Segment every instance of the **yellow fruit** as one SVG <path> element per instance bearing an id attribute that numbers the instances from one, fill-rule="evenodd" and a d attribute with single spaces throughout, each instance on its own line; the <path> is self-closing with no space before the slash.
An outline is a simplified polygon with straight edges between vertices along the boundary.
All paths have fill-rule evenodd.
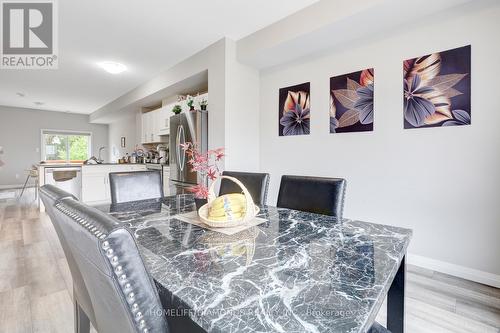
<path id="1" fill-rule="evenodd" d="M 223 195 L 215 199 L 211 204 L 209 208 L 209 219 L 216 221 L 222 221 L 241 219 L 245 215 L 246 207 L 246 199 L 244 195 L 236 193 L 231 194 Z"/>
<path id="2" fill-rule="evenodd" d="M 209 213 L 212 216 L 223 216 L 227 215 L 227 210 L 223 208 L 218 208 L 220 209 L 211 209 Z M 235 209 L 231 208 L 232 213 L 241 213 L 245 211 L 245 208 L 243 207 Z"/>
<path id="3" fill-rule="evenodd" d="M 243 218 L 244 214 L 242 213 L 238 213 L 240 214 L 235 214 L 230 217 L 231 216 L 227 216 L 219 217 L 209 216 L 209 219 L 216 222 L 222 222 L 231 221 Z"/>

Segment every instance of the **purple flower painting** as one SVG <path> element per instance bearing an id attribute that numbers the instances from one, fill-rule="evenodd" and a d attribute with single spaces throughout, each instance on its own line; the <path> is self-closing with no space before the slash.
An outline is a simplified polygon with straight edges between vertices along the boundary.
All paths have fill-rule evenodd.
<path id="1" fill-rule="evenodd" d="M 404 76 L 403 80 L 404 98 L 404 129 L 428 127 L 471 125 L 471 104 L 470 100 L 471 92 L 470 80 L 471 60 L 471 45 L 428 55 L 404 61 L 403 66 Z"/>
<path id="2" fill-rule="evenodd" d="M 279 89 L 279 136 L 304 135 L 310 133 L 310 82 L 302 84 Z"/>
<path id="3" fill-rule="evenodd" d="M 353 132 L 372 131 L 374 118 L 374 70 L 371 68 L 364 70 L 330 78 L 330 133 Z"/>

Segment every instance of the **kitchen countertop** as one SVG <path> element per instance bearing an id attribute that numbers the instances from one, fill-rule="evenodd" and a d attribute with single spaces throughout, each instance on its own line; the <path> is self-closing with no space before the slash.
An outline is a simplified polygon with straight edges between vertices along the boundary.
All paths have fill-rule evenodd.
<path id="1" fill-rule="evenodd" d="M 114 216 L 132 230 L 149 271 L 157 283 L 162 300 L 173 302 L 186 310 L 190 319 L 209 332 L 365 332 L 373 323 L 406 252 L 412 233 L 409 229 L 351 220 L 339 221 L 332 217 L 267 206 L 263 206 L 258 216 L 269 221 L 229 237 L 182 221 L 174 215 L 195 210 L 190 194 L 165 198 L 163 203 L 140 202 L 97 207 Z"/>
<path id="2" fill-rule="evenodd" d="M 41 167 L 80 167 L 83 165 L 80 163 L 39 163 L 38 166 Z"/>
<path id="3" fill-rule="evenodd" d="M 83 166 L 99 166 L 116 165 L 124 166 L 131 165 L 147 165 L 143 163 L 101 163 L 99 164 L 83 164 Z"/>
<path id="4" fill-rule="evenodd" d="M 145 163 L 128 163 L 124 164 L 116 163 L 110 163 L 92 164 L 72 163 L 39 163 L 38 166 L 43 167 L 72 167 L 93 166 L 100 166 L 119 165 L 123 166 L 132 165 L 143 165 L 147 166 L 149 164 Z M 153 164 L 156 165 L 160 165 L 158 164 Z M 168 168 L 168 165 L 164 165 L 167 166 Z"/>

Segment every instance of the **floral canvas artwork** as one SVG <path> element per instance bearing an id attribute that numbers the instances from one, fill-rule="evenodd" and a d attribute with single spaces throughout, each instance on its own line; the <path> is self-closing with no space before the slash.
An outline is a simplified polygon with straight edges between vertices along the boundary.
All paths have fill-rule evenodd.
<path id="1" fill-rule="evenodd" d="M 353 132 L 372 131 L 374 118 L 374 70 L 371 68 L 330 78 L 330 133 Z"/>
<path id="2" fill-rule="evenodd" d="M 310 133 L 310 82 L 298 85 L 282 88 L 279 91 L 279 136 L 305 135 Z"/>
<path id="3" fill-rule="evenodd" d="M 467 125 L 471 124 L 471 72 L 471 45 L 403 61 L 404 76 L 403 80 L 404 94 L 404 129 L 431 127 Z"/>

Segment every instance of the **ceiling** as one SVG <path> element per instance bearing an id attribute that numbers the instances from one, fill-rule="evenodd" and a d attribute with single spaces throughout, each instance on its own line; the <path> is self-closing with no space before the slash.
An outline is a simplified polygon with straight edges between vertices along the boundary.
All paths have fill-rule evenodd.
<path id="1" fill-rule="evenodd" d="M 406 29 L 414 29 L 426 24 L 449 19 L 458 14 L 484 9 L 498 4 L 498 0 L 419 0 L 419 5 L 415 6 L 415 0 L 365 0 L 347 1 L 323 0 L 266 27 L 238 41 L 238 60 L 243 63 L 262 70 L 268 69 L 273 71 L 273 67 L 283 65 L 310 55 L 319 55 L 326 52 L 339 52 L 351 43 L 357 43 L 374 38 L 382 39 L 396 32 L 402 32 Z M 295 24 L 300 21 L 300 25 Z"/>
<path id="2" fill-rule="evenodd" d="M 284 0 L 280 1 L 258 0 L 151 0 L 147 1 L 125 0 L 94 0 L 74 1 L 58 1 L 59 21 L 59 70 L 0 70 L 0 105 L 89 114 L 146 81 L 161 71 L 172 66 L 223 37 L 237 40 L 316 2 L 318 0 Z M 102 61 L 114 61 L 122 63 L 128 67 L 128 71 L 118 75 L 107 74 L 95 64 Z M 16 94 L 23 93 L 24 98 Z"/>

